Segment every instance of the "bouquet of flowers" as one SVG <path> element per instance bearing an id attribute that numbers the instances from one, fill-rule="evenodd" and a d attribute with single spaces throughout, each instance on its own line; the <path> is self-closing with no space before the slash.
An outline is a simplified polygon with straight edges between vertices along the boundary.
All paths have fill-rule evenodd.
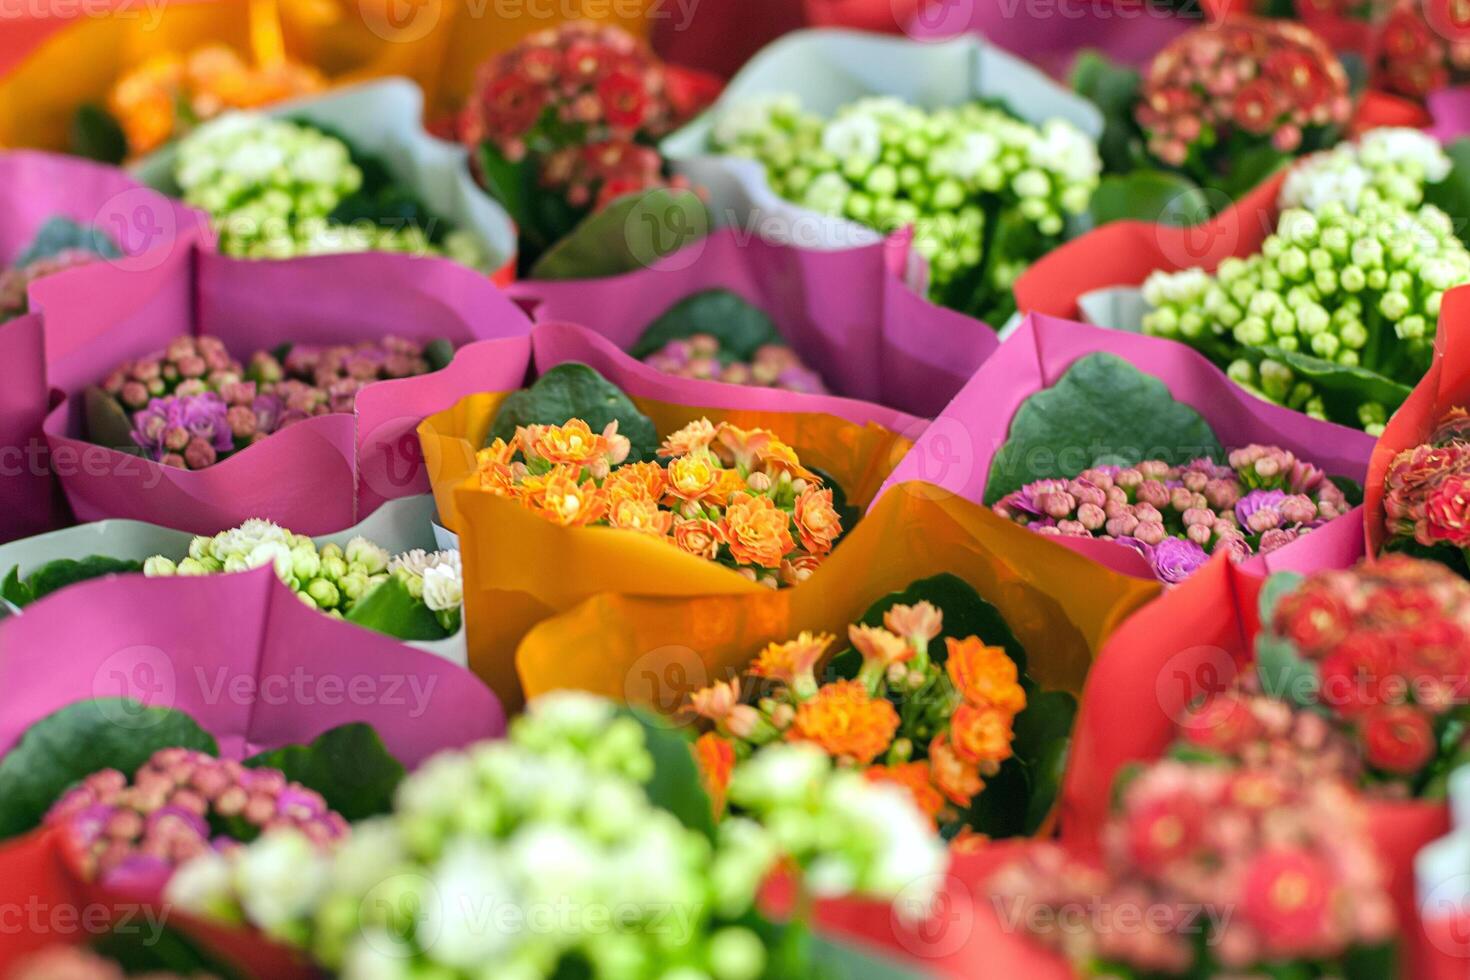
<path id="1" fill-rule="evenodd" d="M 0 323 L 26 313 L 29 307 L 28 290 L 30 283 L 44 276 L 103 258 L 119 258 L 123 253 L 105 232 L 93 226 L 80 224 L 58 215 L 49 219 L 42 225 L 35 238 L 12 262 L 9 267 L 0 271 Z"/>
<path id="2" fill-rule="evenodd" d="M 1319 468 L 1278 447 L 1252 445 L 1229 452 L 1227 466 L 1202 457 L 1176 467 L 1163 460 L 1148 460 L 1129 467 L 1107 466 L 1090 468 L 1071 480 L 1045 479 L 1028 484 L 992 505 L 996 513 L 1043 534 L 1080 536 L 1119 541 L 1138 549 L 1149 561 L 1158 579 L 1172 585 L 1183 581 L 1219 550 L 1237 561 L 1276 550 L 1350 509 L 1345 494 Z"/>
<path id="3" fill-rule="evenodd" d="M 1423 444 L 1396 454 L 1384 479 L 1385 551 L 1405 552 L 1437 560 L 1470 578 L 1470 520 L 1466 513 L 1470 503 L 1470 413 L 1457 407 L 1442 418 Z"/>
<path id="4" fill-rule="evenodd" d="M 185 54 L 173 51 L 154 55 L 120 77 L 107 95 L 106 109 L 123 136 L 122 154 L 109 154 L 116 163 L 123 157 L 147 154 L 206 121 L 230 110 L 250 109 L 321 91 L 327 82 L 319 71 L 310 66 L 288 60 L 257 66 L 249 64 L 235 49 L 223 44 L 205 44 Z M 96 106 L 80 110 L 73 129 L 87 132 L 106 120 L 98 116 Z"/>
<path id="5" fill-rule="evenodd" d="M 566 527 L 603 526 L 653 536 L 684 552 L 732 567 L 751 579 L 774 589 L 804 581 L 832 550 L 843 531 L 843 519 L 833 491 L 820 476 L 803 466 L 795 451 L 770 432 L 699 419 L 667 437 L 657 451 L 658 460 L 630 459 L 631 440 L 619 432 L 616 418 L 599 432 L 578 417 L 559 425 L 536 424 L 517 426 L 510 441 L 498 437 L 477 453 L 476 483 L 482 490 L 514 500 L 548 520 Z"/>
<path id="6" fill-rule="evenodd" d="M 890 97 L 869 97 L 844 106 L 829 120 L 803 110 L 795 95 L 769 95 L 733 105 L 716 119 L 711 135 L 715 151 L 754 159 L 764 165 L 773 191 L 819 213 L 847 218 L 885 233 L 913 225 L 915 249 L 930 262 L 932 299 L 991 323 L 1002 323 L 1016 310 L 1009 286 L 1030 263 L 1062 240 L 1069 218 L 1085 213 L 1102 169 L 1096 146 L 1082 131 L 1061 118 L 1037 126 L 1023 121 L 999 105 L 976 103 L 927 111 Z"/>
<path id="7" fill-rule="evenodd" d="M 477 163 L 477 175 L 488 192 L 506 208 L 518 225 L 526 258 L 532 261 L 572 231 L 579 221 L 618 198 L 659 188 L 686 186 L 679 178 L 668 178 L 656 142 L 702 108 L 701 100 L 679 92 L 672 76 L 644 43 L 619 28 L 573 21 L 552 30 L 537 32 L 483 64 L 460 120 L 460 137 Z"/>
<path id="8" fill-rule="evenodd" d="M 363 536 L 355 536 L 343 547 L 330 543 L 318 547 L 310 537 L 295 534 L 269 521 L 255 519 L 211 537 L 198 535 L 190 543 L 187 555 L 176 559 L 157 554 L 144 561 L 141 571 L 149 577 L 216 574 L 269 566 L 307 607 L 404 639 L 441 639 L 457 633 L 462 620 L 463 580 L 458 551 L 425 552 L 419 548 L 396 556 Z"/>
<path id="9" fill-rule="evenodd" d="M 447 340 L 424 345 L 396 337 L 328 347 L 294 345 L 284 350 L 253 352 L 246 366 L 235 360 L 217 337 L 184 335 L 174 339 L 163 351 L 121 364 L 89 395 L 88 427 L 91 438 L 113 442 L 116 448 L 132 448 L 165 465 L 201 470 L 289 425 L 317 415 L 353 412 L 356 393 L 372 381 L 417 376 L 443 367 L 453 355 Z"/>
<path id="10" fill-rule="evenodd" d="M 1144 332 L 1189 342 L 1223 366 L 1234 380 L 1266 398 L 1316 417 L 1359 427 L 1375 435 L 1429 367 L 1440 306 L 1445 290 L 1470 280 L 1470 253 L 1458 237 L 1451 217 L 1432 203 L 1420 203 L 1451 171 L 1450 162 L 1431 138 L 1407 129 L 1370 132 L 1358 145 L 1311 159 L 1283 185 L 1277 229 L 1252 256 L 1224 260 L 1213 276 L 1200 269 L 1152 273 L 1142 289 L 1151 310 L 1143 319 Z"/>
<path id="11" fill-rule="evenodd" d="M 1390 11 L 1377 28 L 1377 62 L 1374 68 L 1374 83 L 1387 91 L 1422 102 L 1431 92 L 1463 81 L 1470 72 L 1470 35 L 1466 34 L 1463 14 L 1456 5 L 1430 0 L 1395 0 Z M 1435 12 L 1431 20 L 1430 8 Z"/>
<path id="12" fill-rule="evenodd" d="M 1365 978 L 1393 975 L 1391 944 L 1396 924 L 1385 871 L 1374 857 L 1363 806 L 1342 782 L 1306 780 L 1291 770 L 1255 769 L 1167 760 L 1147 766 L 1119 782 L 1116 810 L 1103 831 L 1101 866 L 1073 858 L 1058 845 L 1040 844 L 991 879 L 989 889 L 1005 920 L 1019 922 L 1093 976 L 1178 977 L 1278 975 Z"/>
<path id="13" fill-rule="evenodd" d="M 486 742 L 436 756 L 400 785 L 391 814 L 358 824 L 334 853 L 323 852 L 293 830 L 272 832 L 244 848 L 202 854 L 173 877 L 166 897 L 186 909 L 228 921 L 251 923 L 273 938 L 298 946 L 326 969 L 356 977 L 388 970 L 430 971 L 445 978 L 478 976 L 489 966 L 508 975 L 553 978 L 576 964 L 593 975 L 650 978 L 688 973 L 728 980 L 766 976 L 830 975 L 817 944 L 790 941 L 802 923 L 774 924 L 757 909 L 757 891 L 784 856 L 819 895 L 860 893 L 887 900 L 942 869 L 945 857 L 906 796 L 832 769 L 819 752 L 780 746 L 746 764 L 731 780 L 731 796 L 747 813 L 712 824 L 708 798 L 681 778 L 693 762 L 678 734 L 646 725 L 602 699 L 564 691 L 534 701 L 503 742 Z"/>
<path id="14" fill-rule="evenodd" d="M 228 112 L 200 126 L 180 141 L 172 175 L 185 201 L 209 213 L 219 235 L 219 249 L 227 255 L 260 258 L 367 251 L 402 252 L 417 255 L 444 255 L 472 268 L 483 269 L 490 263 L 471 234 L 429 211 L 425 203 L 397 184 L 385 164 L 318 126 L 247 112 Z"/>

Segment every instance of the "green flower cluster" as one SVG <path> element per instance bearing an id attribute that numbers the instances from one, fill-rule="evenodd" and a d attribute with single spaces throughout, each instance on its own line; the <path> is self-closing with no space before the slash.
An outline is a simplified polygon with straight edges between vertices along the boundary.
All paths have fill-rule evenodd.
<path id="1" fill-rule="evenodd" d="M 431 242 L 424 230 L 410 221 L 390 225 L 366 219 L 343 223 L 331 219 L 334 211 L 363 187 L 364 176 L 346 143 L 313 127 L 252 113 L 226 113 L 194 130 L 180 142 L 173 174 L 186 202 L 205 211 L 212 218 L 223 254 L 252 258 L 287 258 L 291 256 L 369 251 L 382 251 L 424 255 L 444 255 L 471 267 L 482 267 L 486 261 L 473 237 L 462 231 L 450 232 L 439 246 Z"/>
<path id="2" fill-rule="evenodd" d="M 711 130 L 714 150 L 762 162 L 771 186 L 779 195 L 823 214 L 844 217 L 883 232 L 914 226 L 916 249 L 930 262 L 933 298 L 998 325 L 1015 310 L 1010 286 L 1029 264 L 1060 241 L 1069 216 L 1083 214 L 1100 179 L 1101 163 L 1094 142 L 1070 123 L 1055 118 L 1038 127 L 1018 119 L 999 107 L 978 103 L 926 111 L 890 97 L 865 98 L 842 108 L 829 121 L 803 110 L 793 95 L 748 100 L 725 111 Z"/>
<path id="3" fill-rule="evenodd" d="M 1457 238 L 1450 218 L 1435 206 L 1408 207 L 1377 195 L 1363 195 L 1352 212 L 1339 200 L 1326 200 L 1317 212 L 1287 208 L 1257 255 L 1224 261 L 1214 276 L 1197 269 L 1151 275 L 1142 288 L 1145 300 L 1154 308 L 1142 320 L 1145 333 L 1188 342 L 1223 365 L 1234 380 L 1270 400 L 1318 417 L 1380 433 L 1386 418 L 1429 367 L 1438 314 L 1445 290 L 1470 280 L 1470 254 Z"/>

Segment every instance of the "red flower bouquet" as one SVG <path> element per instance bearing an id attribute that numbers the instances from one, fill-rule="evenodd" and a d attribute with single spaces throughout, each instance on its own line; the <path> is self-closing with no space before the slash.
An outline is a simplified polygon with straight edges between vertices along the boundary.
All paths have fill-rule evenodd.
<path id="1" fill-rule="evenodd" d="M 1382 550 L 1409 553 L 1440 561 L 1470 578 L 1470 488 L 1470 412 L 1457 407 L 1441 418 L 1423 444 L 1401 451 L 1393 459 L 1384 478 L 1383 494 L 1386 540 Z"/>

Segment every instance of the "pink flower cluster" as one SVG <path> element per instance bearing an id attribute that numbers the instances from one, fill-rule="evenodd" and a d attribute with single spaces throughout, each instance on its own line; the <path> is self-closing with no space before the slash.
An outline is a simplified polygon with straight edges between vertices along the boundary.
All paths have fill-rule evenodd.
<path id="1" fill-rule="evenodd" d="M 750 361 L 727 361 L 721 358 L 721 347 L 718 339 L 708 334 L 696 334 L 684 339 L 671 341 L 662 348 L 644 358 L 645 363 L 664 373 L 681 377 L 780 389 L 812 394 L 828 394 L 827 389 L 819 374 L 804 364 L 792 349 L 784 345 L 768 344 L 758 347 Z"/>
<path id="2" fill-rule="evenodd" d="M 269 352 L 255 352 L 245 368 L 231 356 L 218 337 L 175 337 L 162 353 L 127 362 L 112 372 L 101 386 L 131 414 L 134 442 L 161 464 L 200 470 L 290 424 L 318 415 L 353 412 L 357 392 L 370 382 L 426 374 L 430 367 L 421 344 L 395 337 L 338 346 L 293 346 L 282 361 Z"/>
<path id="3" fill-rule="evenodd" d="M 1293 153 L 1302 148 L 1304 133 L 1311 128 L 1341 126 L 1347 122 L 1351 111 L 1348 78 L 1339 60 L 1319 37 L 1300 24 L 1238 15 L 1223 23 L 1198 27 L 1174 40 L 1154 57 L 1146 74 L 1134 117 L 1147 135 L 1149 153 L 1170 166 L 1183 166 L 1192 155 L 1226 144 L 1234 132 L 1268 141 L 1280 152 Z"/>
<path id="4" fill-rule="evenodd" d="M 157 892 L 177 867 L 205 851 L 227 849 L 274 828 L 292 827 L 323 847 L 347 835 L 347 821 L 327 807 L 321 795 L 287 779 L 280 771 L 266 768 L 255 769 L 179 747 L 156 752 L 129 781 L 124 773 L 109 768 L 91 775 L 56 802 L 44 819 L 47 825 L 63 825 L 82 876 L 105 884 Z"/>
<path id="5" fill-rule="evenodd" d="M 1102 866 L 1080 862 L 1055 845 L 1031 847 L 1024 861 L 1003 869 L 990 882 L 992 894 L 1013 915 L 1077 963 L 1170 975 L 1193 973 L 1203 950 L 1226 975 L 1289 962 L 1332 966 L 1353 948 L 1383 944 L 1392 938 L 1396 924 L 1384 874 L 1367 834 L 1365 809 L 1340 781 L 1304 781 L 1294 773 L 1165 760 L 1142 769 L 1122 790 L 1119 810 L 1104 829 Z"/>
<path id="6" fill-rule="evenodd" d="M 1349 510 L 1344 493 L 1319 469 L 1280 447 L 1252 445 L 1231 452 L 1224 467 L 1205 457 L 1177 467 L 1156 459 L 1130 467 L 1102 466 L 1086 470 L 1072 480 L 1048 479 L 1036 481 L 1010 493 L 994 505 L 995 512 L 1040 533 L 1110 539 L 1135 547 L 1148 559 L 1160 580 L 1175 585 L 1207 561 L 1211 553 L 1224 552 L 1236 560 L 1276 549 Z"/>
<path id="7" fill-rule="evenodd" d="M 508 162 L 517 163 L 531 155 L 537 161 L 540 185 L 561 194 L 573 208 L 601 207 L 618 196 L 665 185 L 662 159 L 653 144 L 700 107 L 676 104 L 665 67 L 642 42 L 618 28 L 578 22 L 533 34 L 481 66 L 473 95 L 461 116 L 461 138 L 475 157 L 482 142 L 490 142 Z"/>
<path id="8" fill-rule="evenodd" d="M 1385 478 L 1384 501 L 1387 532 L 1400 544 L 1416 543 L 1429 548 L 1444 546 L 1460 549 L 1470 547 L 1470 412 L 1456 407 L 1442 419 L 1424 443 L 1395 457 Z"/>

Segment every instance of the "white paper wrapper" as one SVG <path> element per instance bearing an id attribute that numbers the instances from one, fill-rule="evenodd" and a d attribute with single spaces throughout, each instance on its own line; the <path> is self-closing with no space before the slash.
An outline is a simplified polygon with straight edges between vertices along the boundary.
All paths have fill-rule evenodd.
<path id="1" fill-rule="evenodd" d="M 1416 891 L 1420 905 L 1427 912 L 1444 908 L 1465 909 L 1470 901 L 1470 830 L 1460 825 L 1454 832 L 1421 849 L 1415 858 L 1414 865 Z"/>
<path id="2" fill-rule="evenodd" d="M 1142 321 L 1149 308 L 1140 288 L 1132 286 L 1120 286 L 1093 291 L 1079 296 L 1078 305 L 1083 321 L 1097 326 L 1136 333 L 1143 333 Z"/>
<path id="3" fill-rule="evenodd" d="M 1022 118 L 1037 124 L 1054 117 L 1069 121 L 1096 140 L 1103 128 L 1102 116 L 1091 103 L 1065 89 L 1028 63 L 972 35 L 931 43 L 847 30 L 817 29 L 793 32 L 766 46 L 740 70 L 711 108 L 663 141 L 660 149 L 676 171 L 707 192 L 715 225 L 732 224 L 771 240 L 817 249 L 837 249 L 870 244 L 882 238 L 877 232 L 846 219 L 819 214 L 777 196 L 767 183 L 764 167 L 755 161 L 711 154 L 709 140 L 714 119 L 729 106 L 754 95 L 794 93 L 805 109 L 827 117 L 843 106 L 866 96 L 889 95 L 926 109 L 961 104 L 980 98 L 999 99 Z"/>
<path id="4" fill-rule="evenodd" d="M 320 96 L 284 102 L 263 111 L 269 116 L 305 121 L 341 134 L 361 151 L 380 157 L 402 185 L 412 190 L 436 216 L 473 235 L 487 257 L 489 271 L 497 270 L 516 257 L 516 228 L 504 209 L 475 184 L 469 168 L 468 152 L 461 146 L 430 136 L 423 127 L 423 91 L 405 78 L 389 78 L 335 90 Z M 171 144 L 131 165 L 132 172 L 145 184 L 166 193 L 177 194 L 173 173 L 176 145 Z"/>
<path id="5" fill-rule="evenodd" d="M 194 536 L 185 532 L 133 520 L 107 520 L 84 524 L 0 545 L 0 577 L 18 565 L 22 577 L 45 563 L 57 559 L 80 559 L 95 555 L 142 562 L 153 555 L 183 556 Z M 436 509 L 431 495 L 426 494 L 388 501 L 362 522 L 347 530 L 314 538 L 318 546 L 333 543 L 343 546 L 354 537 L 362 535 L 395 554 L 418 548 L 428 551 L 440 550 L 432 524 Z M 403 641 L 408 645 L 430 652 L 465 668 L 468 664 L 465 632 L 463 625 L 454 635 L 438 641 Z M 24 612 L 0 599 L 0 617 Z"/>

